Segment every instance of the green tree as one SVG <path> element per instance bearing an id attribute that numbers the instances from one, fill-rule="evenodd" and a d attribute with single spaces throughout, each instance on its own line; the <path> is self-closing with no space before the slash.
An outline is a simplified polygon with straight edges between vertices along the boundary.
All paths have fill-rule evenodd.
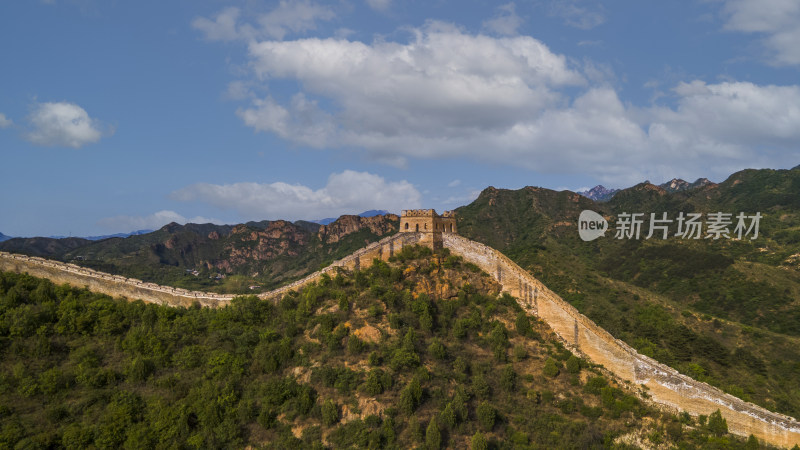
<path id="1" fill-rule="evenodd" d="M 382 382 L 382 378 L 383 372 L 379 369 L 375 369 L 370 372 L 364 385 L 364 392 L 372 396 L 378 395 L 382 393 L 384 389 Z"/>
<path id="2" fill-rule="evenodd" d="M 327 426 L 331 426 L 337 423 L 340 419 L 338 405 L 328 398 L 323 404 L 321 409 L 322 417 L 323 424 Z"/>
<path id="3" fill-rule="evenodd" d="M 456 414 L 453 407 L 452 402 L 448 402 L 444 409 L 440 412 L 440 417 L 443 424 L 450 429 L 456 426 L 457 419 Z"/>
<path id="4" fill-rule="evenodd" d="M 577 356 L 571 355 L 566 362 L 566 369 L 568 373 L 574 374 L 578 374 L 581 369 L 581 361 Z"/>
<path id="5" fill-rule="evenodd" d="M 428 353 L 433 357 L 439 360 L 443 360 L 447 357 L 447 352 L 445 347 L 443 343 L 438 339 L 434 339 L 428 347 Z"/>
<path id="6" fill-rule="evenodd" d="M 479 422 L 483 428 L 487 431 L 491 431 L 494 426 L 496 418 L 496 412 L 495 408 L 485 401 L 479 404 L 476 411 Z"/>
<path id="7" fill-rule="evenodd" d="M 726 419 L 722 417 L 721 412 L 718 408 L 717 410 L 708 417 L 708 423 L 707 427 L 709 431 L 713 434 L 717 436 L 722 436 L 728 432 L 728 428 Z"/>
<path id="8" fill-rule="evenodd" d="M 154 363 L 148 358 L 136 356 L 126 369 L 126 378 L 131 381 L 136 382 L 140 382 L 145 380 L 152 374 L 155 369 Z"/>
<path id="9" fill-rule="evenodd" d="M 513 349 L 513 353 L 515 361 L 521 361 L 528 357 L 528 353 L 526 347 L 523 345 L 516 345 Z"/>
<path id="10" fill-rule="evenodd" d="M 525 312 L 519 312 L 516 318 L 515 324 L 517 333 L 523 336 L 528 336 L 531 334 L 532 330 L 529 318 Z"/>
<path id="11" fill-rule="evenodd" d="M 500 385 L 505 391 L 510 393 L 516 391 L 517 378 L 517 374 L 514 370 L 512 365 L 508 363 L 504 368 L 501 374 Z"/>
<path id="12" fill-rule="evenodd" d="M 417 406 L 417 402 L 413 393 L 411 389 L 408 386 L 402 390 L 399 401 L 399 407 L 400 411 L 407 415 L 411 415 L 415 410 Z"/>
<path id="13" fill-rule="evenodd" d="M 677 442 L 681 439 L 683 430 L 682 429 L 682 423 L 679 421 L 670 421 L 666 426 L 666 432 L 669 437 L 673 442 Z"/>
<path id="14" fill-rule="evenodd" d="M 469 368 L 467 361 L 461 356 L 458 356 L 453 363 L 453 370 L 455 374 L 459 376 L 459 379 L 463 380 L 466 375 L 468 374 Z"/>
<path id="15" fill-rule="evenodd" d="M 479 431 L 472 436 L 471 442 L 471 450 L 488 450 L 488 442 L 485 436 Z"/>
<path id="16" fill-rule="evenodd" d="M 364 342 L 357 337 L 353 335 L 348 338 L 348 342 L 347 347 L 349 353 L 353 355 L 358 355 L 364 350 L 365 346 Z"/>
<path id="17" fill-rule="evenodd" d="M 442 439 L 440 430 L 437 421 L 435 417 L 433 417 L 430 422 L 426 430 L 425 440 L 426 446 L 428 450 L 437 450 L 441 447 L 441 443 Z"/>
<path id="18" fill-rule="evenodd" d="M 468 397 L 466 393 L 463 388 L 459 386 L 456 388 L 456 392 L 451 403 L 451 404 L 456 415 L 458 421 L 465 421 L 468 417 L 468 411 L 467 407 Z"/>
<path id="19" fill-rule="evenodd" d="M 476 396 L 483 398 L 488 398 L 491 392 L 491 389 L 483 374 L 476 374 L 472 379 L 472 389 Z"/>
<path id="20" fill-rule="evenodd" d="M 759 443 L 758 439 L 752 434 L 750 434 L 747 441 L 746 440 L 745 448 L 748 450 L 758 450 L 760 446 Z"/>
<path id="21" fill-rule="evenodd" d="M 553 377 L 553 378 L 559 375 L 560 371 L 557 363 L 552 357 L 548 357 L 543 368 L 543 372 L 546 376 Z"/>
<path id="22" fill-rule="evenodd" d="M 410 435 L 412 439 L 417 442 L 421 442 L 424 436 L 419 421 L 416 416 L 412 416 L 409 421 L 409 425 L 408 426 Z"/>

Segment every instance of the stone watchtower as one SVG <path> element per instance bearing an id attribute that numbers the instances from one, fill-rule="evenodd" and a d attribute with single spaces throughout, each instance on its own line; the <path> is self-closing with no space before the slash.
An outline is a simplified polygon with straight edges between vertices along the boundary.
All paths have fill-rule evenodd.
<path id="1" fill-rule="evenodd" d="M 457 229 L 454 211 L 445 211 L 440 217 L 434 209 L 421 209 L 419 210 L 403 210 L 400 219 L 400 232 L 417 233 L 423 234 L 420 244 L 428 246 L 434 250 L 442 249 L 442 233 L 457 233 Z"/>

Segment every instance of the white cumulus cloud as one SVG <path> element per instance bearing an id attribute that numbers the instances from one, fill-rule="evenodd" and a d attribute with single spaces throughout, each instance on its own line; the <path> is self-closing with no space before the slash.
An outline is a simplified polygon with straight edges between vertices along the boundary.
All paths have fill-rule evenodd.
<path id="1" fill-rule="evenodd" d="M 9 127 L 13 124 L 12 120 L 7 118 L 4 114 L 0 113 L 0 129 Z"/>
<path id="2" fill-rule="evenodd" d="M 267 92 L 273 79 L 297 82 L 298 91 L 287 100 L 252 96 L 236 111 L 245 124 L 257 131 L 271 133 L 299 145 L 321 149 L 359 149 L 370 159 L 401 166 L 409 159 L 461 159 L 513 166 L 541 172 L 591 174 L 604 183 L 623 184 L 649 179 L 720 177 L 745 167 L 784 167 L 799 159 L 800 126 L 798 85 L 776 86 L 733 81 L 712 84 L 690 79 L 667 92 L 654 106 L 639 107 L 623 101 L 608 80 L 614 78 L 603 65 L 582 64 L 550 50 L 545 44 L 528 36 L 501 37 L 467 33 L 462 29 L 440 22 L 430 22 L 421 28 L 411 29 L 408 42 L 377 40 L 371 43 L 330 38 L 249 41 L 247 48 L 252 77 L 247 83 Z"/>
<path id="3" fill-rule="evenodd" d="M 146 216 L 135 216 L 121 215 L 105 218 L 98 221 L 98 225 L 115 232 L 128 232 L 147 229 L 153 230 L 158 229 L 167 224 L 173 222 L 181 224 L 192 223 L 221 223 L 217 220 L 198 216 L 197 217 L 187 218 L 176 212 L 171 210 L 162 210 Z"/>
<path id="4" fill-rule="evenodd" d="M 339 39 L 310 39 L 254 42 L 249 45 L 252 66 L 259 80 L 297 79 L 305 89 L 287 105 L 280 105 L 269 97 L 254 101 L 251 106 L 237 112 L 246 124 L 260 131 L 269 131 L 312 147 L 337 147 L 354 146 L 368 149 L 382 160 L 408 156 L 435 156 L 453 142 L 478 136 L 503 133 L 521 117 L 532 117 L 564 100 L 553 88 L 585 84 L 585 79 L 568 65 L 565 57 L 552 53 L 544 44 L 530 37 L 498 38 L 468 35 L 449 25 L 434 22 L 414 31 L 414 39 L 410 43 L 376 42 L 372 45 Z M 316 97 L 331 99 L 339 111 L 335 114 L 319 109 Z"/>
<path id="5" fill-rule="evenodd" d="M 726 0 L 722 11 L 726 18 L 725 28 L 729 30 L 750 33 L 758 33 L 763 35 L 763 44 L 770 51 L 771 63 L 778 65 L 800 65 L 800 9 L 800 3 L 796 0 Z"/>
<path id="6" fill-rule="evenodd" d="M 26 134 L 26 138 L 34 144 L 46 146 L 64 146 L 79 148 L 85 145 L 98 142 L 104 134 L 112 134 L 113 130 L 104 131 L 101 123 L 95 119 L 91 118 L 85 110 L 76 104 L 67 102 L 46 102 L 36 104 L 28 119 L 32 129 Z"/>
<path id="7" fill-rule="evenodd" d="M 200 201 L 224 210 L 234 210 L 245 220 L 284 219 L 315 219 L 346 214 L 354 214 L 373 209 L 383 209 L 393 211 L 398 211 L 404 208 L 414 208 L 420 205 L 421 195 L 414 186 L 406 181 L 390 182 L 379 176 L 370 173 L 347 170 L 329 176 L 327 183 L 324 187 L 316 190 L 306 186 L 281 182 L 267 183 L 238 183 L 222 185 L 205 183 L 197 183 L 178 190 L 170 194 L 173 199 L 181 201 Z"/>

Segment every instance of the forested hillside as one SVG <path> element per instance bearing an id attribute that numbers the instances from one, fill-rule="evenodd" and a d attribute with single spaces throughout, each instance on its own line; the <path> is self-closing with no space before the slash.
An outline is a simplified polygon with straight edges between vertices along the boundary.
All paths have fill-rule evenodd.
<path id="1" fill-rule="evenodd" d="M 581 448 L 629 448 L 677 445 L 683 448 L 760 448 L 754 439 L 745 441 L 726 434 L 726 424 L 718 413 L 696 419 L 661 413 L 637 398 L 635 387 L 620 385 L 597 368 L 569 353 L 546 326 L 523 314 L 513 298 L 497 294 L 499 287 L 490 277 L 446 252 L 432 256 L 426 248 L 408 246 L 388 263 L 376 262 L 370 269 L 325 279 L 275 303 L 240 297 L 222 309 L 173 308 L 114 299 L 23 275 L 0 272 L 0 448 L 219 448 L 252 446 L 256 448 Z"/>
<path id="2" fill-rule="evenodd" d="M 473 204 L 457 209 L 460 234 L 499 249 L 616 337 L 621 338 L 640 351 L 697 379 L 719 387 L 727 392 L 779 412 L 800 418 L 800 170 L 747 170 L 734 174 L 722 183 L 672 193 L 646 183 L 619 192 L 607 203 L 597 203 L 568 191 L 559 192 L 531 187 L 515 191 L 487 188 Z M 762 214 L 758 239 L 688 239 L 676 237 L 677 223 L 670 224 L 670 237 L 663 239 L 660 233 L 647 240 L 650 213 L 676 219 L 680 213 L 731 213 Z M 598 211 L 611 221 L 605 237 L 584 243 L 577 234 L 578 215 L 585 209 Z M 615 239 L 616 219 L 622 213 L 646 213 L 640 239 Z"/>
<path id="3" fill-rule="evenodd" d="M 397 216 L 390 214 L 369 217 L 343 216 L 328 225 L 299 221 L 294 223 L 282 220 L 254 222 L 237 225 L 192 224 L 180 225 L 173 223 L 147 234 L 93 241 L 81 239 L 17 238 L 0 243 L 0 250 L 70 262 L 101 271 L 165 285 L 188 289 L 238 294 L 262 292 L 302 277 L 387 235 L 397 232 L 399 220 Z"/>

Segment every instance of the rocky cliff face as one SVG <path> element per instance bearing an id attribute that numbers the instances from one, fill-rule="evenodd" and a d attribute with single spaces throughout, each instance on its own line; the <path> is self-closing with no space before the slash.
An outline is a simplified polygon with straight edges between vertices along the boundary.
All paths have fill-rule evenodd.
<path id="1" fill-rule="evenodd" d="M 244 225 L 238 225 L 233 230 L 224 249 L 223 255 L 228 254 L 227 258 L 219 259 L 214 266 L 227 271 L 231 271 L 235 267 L 255 261 L 266 261 L 282 255 L 297 256 L 302 249 L 308 242 L 311 236 L 307 231 L 287 221 L 279 220 L 269 223 L 265 229 L 254 229 Z"/>
<path id="2" fill-rule="evenodd" d="M 658 186 L 668 192 L 676 192 L 683 191 L 691 189 L 699 188 L 715 184 L 706 178 L 698 178 L 695 182 L 691 183 L 681 179 L 675 178 Z"/>
<path id="3" fill-rule="evenodd" d="M 326 226 L 299 221 L 293 223 L 285 220 L 252 222 L 236 225 L 190 224 L 183 225 L 171 223 L 154 232 L 135 236 L 94 241 L 73 238 L 69 239 L 36 238 L 32 239 L 14 239 L 0 244 L 3 250 L 75 263 L 107 272 L 159 283 L 201 290 L 210 289 L 225 283 L 220 275 L 241 275 L 250 280 L 241 282 L 246 292 L 249 285 L 269 286 L 300 276 L 397 231 L 399 219 L 396 215 L 389 214 L 370 217 L 343 216 Z"/>
<path id="4" fill-rule="evenodd" d="M 354 215 L 346 215 L 342 216 L 337 220 L 330 224 L 321 226 L 317 235 L 320 241 L 324 243 L 335 243 L 339 241 L 345 236 L 363 229 L 367 229 L 377 235 L 383 235 L 388 233 L 393 230 L 393 222 L 399 221 L 399 216 L 392 214 L 388 214 L 369 217 L 362 217 Z"/>

